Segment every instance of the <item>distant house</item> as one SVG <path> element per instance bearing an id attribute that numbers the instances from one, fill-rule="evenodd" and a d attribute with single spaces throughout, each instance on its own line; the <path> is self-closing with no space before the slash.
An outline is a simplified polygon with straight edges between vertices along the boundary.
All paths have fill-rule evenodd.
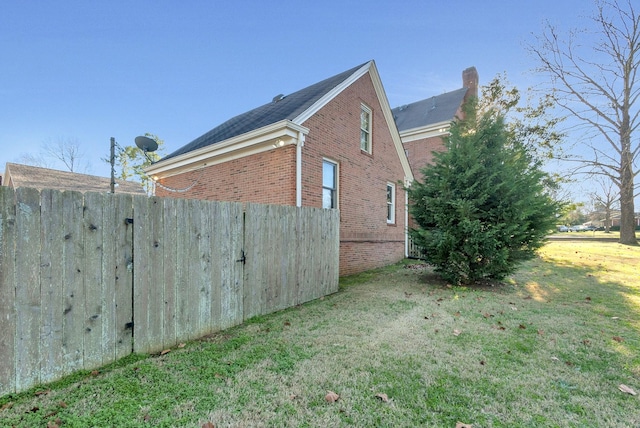
<path id="1" fill-rule="evenodd" d="M 621 215 L 619 212 L 616 214 L 612 215 L 609 226 L 613 228 L 619 228 L 621 224 Z M 640 229 L 640 213 L 635 213 L 634 219 L 634 223 L 636 227 L 636 229 Z M 605 222 L 603 219 L 603 226 Z"/>
<path id="2" fill-rule="evenodd" d="M 324 208 L 340 210 L 340 274 L 345 275 L 396 262 L 404 257 L 406 240 L 405 228 L 406 214 L 404 185 L 410 183 L 413 178 L 375 62 L 370 61 L 288 95 L 278 95 L 268 103 L 226 121 L 147 168 L 147 173 L 157 181 L 156 195 Z"/>
<path id="3" fill-rule="evenodd" d="M 5 172 L 1 185 L 14 188 L 25 187 L 38 189 L 71 190 L 83 193 L 88 192 L 98 192 L 103 193 L 110 192 L 111 182 L 110 178 L 57 170 L 13 163 L 6 163 Z M 146 195 L 145 191 L 140 183 L 121 180 L 116 180 L 115 193 L 137 194 Z"/>
<path id="4" fill-rule="evenodd" d="M 475 67 L 469 67 L 462 72 L 462 79 L 463 87 L 459 89 L 395 108 L 392 111 L 396 125 L 401 137 L 405 151 L 409 160 L 414 177 L 421 181 L 423 177 L 420 169 L 433 161 L 433 152 L 444 150 L 443 137 L 447 136 L 452 122 L 463 117 L 463 105 L 469 98 L 478 96 L 479 77 Z"/>

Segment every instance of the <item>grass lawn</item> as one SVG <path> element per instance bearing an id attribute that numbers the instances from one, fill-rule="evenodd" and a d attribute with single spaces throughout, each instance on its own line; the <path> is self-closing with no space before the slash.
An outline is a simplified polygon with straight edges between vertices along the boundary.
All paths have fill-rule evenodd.
<path id="1" fill-rule="evenodd" d="M 478 427 L 640 427 L 640 396 L 620 391 L 620 384 L 640 393 L 640 247 L 624 247 L 614 242 L 551 242 L 540 251 L 540 257 L 528 263 L 502 285 L 477 289 L 451 287 L 437 279 L 424 264 L 409 262 L 343 279 L 340 293 L 275 314 L 251 320 L 244 325 L 185 345 L 161 356 L 133 356 L 93 373 L 82 373 L 19 395 L 0 397 L 0 426 L 42 427 L 169 426 L 214 427 L 340 427 L 455 427 L 458 422 Z M 340 396 L 336 402 L 326 402 L 328 390 Z"/>

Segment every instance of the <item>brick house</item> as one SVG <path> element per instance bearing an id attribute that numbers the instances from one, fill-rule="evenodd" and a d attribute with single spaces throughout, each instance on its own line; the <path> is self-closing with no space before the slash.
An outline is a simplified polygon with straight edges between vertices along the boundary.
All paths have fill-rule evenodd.
<path id="1" fill-rule="evenodd" d="M 418 180 L 423 180 L 421 169 L 433 160 L 433 152 L 444 150 L 443 139 L 448 133 L 452 121 L 463 117 L 462 107 L 467 99 L 478 96 L 478 86 L 479 76 L 474 66 L 464 70 L 462 74 L 463 87 L 459 89 L 406 105 L 394 108 L 392 112 L 398 130 L 414 176 Z"/>
<path id="2" fill-rule="evenodd" d="M 280 94 L 268 103 L 232 118 L 170 154 L 147 169 L 147 173 L 156 181 L 156 195 L 160 196 L 289 205 L 302 207 L 335 208 L 340 209 L 340 275 L 350 274 L 396 262 L 405 256 L 406 240 L 406 196 L 403 186 L 412 181 L 413 177 L 374 61 L 370 61 L 286 96 Z"/>

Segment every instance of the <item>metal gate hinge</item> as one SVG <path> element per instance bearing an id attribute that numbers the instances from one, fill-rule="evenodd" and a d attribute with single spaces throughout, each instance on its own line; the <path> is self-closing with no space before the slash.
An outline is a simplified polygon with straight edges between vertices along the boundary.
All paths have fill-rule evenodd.
<path id="1" fill-rule="evenodd" d="M 246 262 L 246 258 L 244 250 L 242 250 L 241 253 L 241 258 L 235 261 L 238 262 L 242 262 L 243 264 L 243 266 Z"/>

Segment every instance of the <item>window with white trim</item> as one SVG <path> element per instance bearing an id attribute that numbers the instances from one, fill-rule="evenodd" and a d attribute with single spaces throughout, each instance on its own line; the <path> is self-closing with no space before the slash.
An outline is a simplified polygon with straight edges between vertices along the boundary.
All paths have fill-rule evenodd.
<path id="1" fill-rule="evenodd" d="M 386 191 L 387 195 L 387 224 L 395 224 L 395 203 L 396 191 L 395 184 L 391 183 L 387 183 Z"/>
<path id="2" fill-rule="evenodd" d="M 372 112 L 370 108 L 363 104 L 361 105 L 360 128 L 360 146 L 361 150 L 366 152 L 370 154 L 372 153 L 371 146 L 371 120 Z"/>
<path id="3" fill-rule="evenodd" d="M 337 208 L 338 198 L 338 164 L 327 159 L 323 159 L 322 193 L 322 207 L 326 209 L 333 209 Z"/>

